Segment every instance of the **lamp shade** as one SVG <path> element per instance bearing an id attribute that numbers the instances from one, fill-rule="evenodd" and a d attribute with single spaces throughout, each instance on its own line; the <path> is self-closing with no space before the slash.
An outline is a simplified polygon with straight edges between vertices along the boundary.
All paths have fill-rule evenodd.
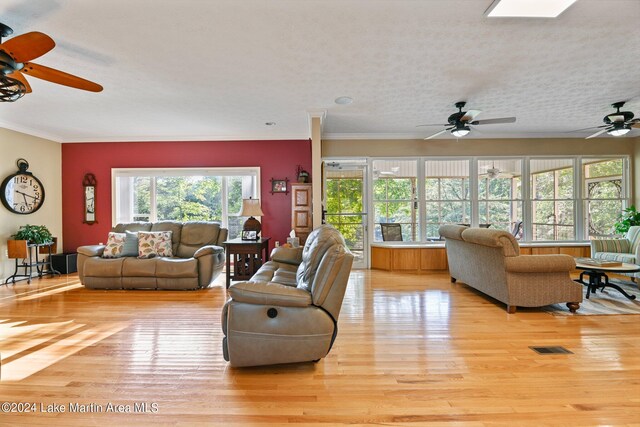
<path id="1" fill-rule="evenodd" d="M 243 199 L 243 203 L 239 216 L 246 216 L 250 217 L 257 216 L 262 216 L 264 215 L 261 209 L 259 199 L 254 199 L 251 198 L 247 199 Z"/>
<path id="2" fill-rule="evenodd" d="M 623 124 L 621 125 L 614 125 L 614 128 L 611 129 L 607 131 L 608 134 L 612 136 L 622 136 L 629 132 L 631 130 L 629 125 Z"/>

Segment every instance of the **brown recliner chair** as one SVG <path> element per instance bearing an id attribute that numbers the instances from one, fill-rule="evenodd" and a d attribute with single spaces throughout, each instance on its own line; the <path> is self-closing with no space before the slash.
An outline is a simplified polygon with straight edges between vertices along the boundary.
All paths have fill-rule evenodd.
<path id="1" fill-rule="evenodd" d="M 230 297 L 222 310 L 223 346 L 224 358 L 234 367 L 278 364 L 319 360 L 327 355 L 337 335 L 337 322 L 353 261 L 353 256 L 346 247 L 343 237 L 336 229 L 329 225 L 323 225 L 315 230 L 308 236 L 304 248 L 276 248 L 272 255 L 272 260 L 264 264 L 249 281 L 234 283 L 228 290 Z"/>

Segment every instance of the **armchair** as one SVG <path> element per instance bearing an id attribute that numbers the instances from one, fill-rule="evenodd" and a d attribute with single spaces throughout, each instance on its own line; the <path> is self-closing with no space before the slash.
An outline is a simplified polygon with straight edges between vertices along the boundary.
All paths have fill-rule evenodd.
<path id="1" fill-rule="evenodd" d="M 617 261 L 626 263 L 637 264 L 640 259 L 640 226 L 631 226 L 624 238 L 614 239 L 601 239 L 591 240 L 591 258 L 612 261 Z M 640 277 L 640 272 L 636 273 L 630 273 L 624 274 L 634 279 Z"/>
<path id="2" fill-rule="evenodd" d="M 353 260 L 353 256 L 346 247 L 343 237 L 336 229 L 327 224 L 316 229 L 308 236 L 304 248 L 277 248 L 273 251 L 272 260 L 264 264 L 249 281 L 233 283 L 228 290 L 230 297 L 222 311 L 223 347 L 224 358 L 234 367 L 278 364 L 319 360 L 328 354 L 337 334 L 337 323 Z"/>

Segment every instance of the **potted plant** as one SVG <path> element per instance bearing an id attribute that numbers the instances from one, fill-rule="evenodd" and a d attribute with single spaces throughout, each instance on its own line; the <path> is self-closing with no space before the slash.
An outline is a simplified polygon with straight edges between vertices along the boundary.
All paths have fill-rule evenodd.
<path id="1" fill-rule="evenodd" d="M 30 225 L 29 224 L 20 227 L 17 233 L 16 233 L 11 236 L 16 240 L 26 240 L 30 244 L 41 244 L 50 243 L 54 241 L 54 239 L 51 233 L 46 226 L 42 225 Z"/>
<path id="2" fill-rule="evenodd" d="M 620 234 L 624 234 L 628 231 L 631 226 L 636 226 L 640 225 L 640 212 L 637 211 L 635 206 L 631 205 L 628 209 L 624 209 L 617 222 L 614 224 L 616 233 Z"/>
<path id="3" fill-rule="evenodd" d="M 298 165 L 296 169 L 297 178 L 299 183 L 304 183 L 308 182 L 309 178 L 309 173 L 305 170 L 303 169 L 301 165 Z"/>

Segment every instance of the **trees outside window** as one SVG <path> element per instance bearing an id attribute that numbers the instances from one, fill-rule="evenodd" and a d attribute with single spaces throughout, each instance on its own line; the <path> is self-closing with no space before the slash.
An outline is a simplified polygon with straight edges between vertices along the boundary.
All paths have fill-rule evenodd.
<path id="1" fill-rule="evenodd" d="M 625 201 L 623 183 L 623 174 L 624 162 L 622 158 L 616 159 L 582 159 L 583 175 L 583 186 L 585 209 L 584 207 L 586 232 L 588 239 L 611 237 L 616 233 L 614 225 L 623 209 Z"/>
<path id="2" fill-rule="evenodd" d="M 174 221 L 216 221 L 229 230 L 229 238 L 239 237 L 245 218 L 237 216 L 241 208 L 243 198 L 257 197 L 258 168 L 231 169 L 221 168 L 219 169 L 178 169 L 172 170 L 142 169 L 132 170 L 126 169 L 114 170 L 114 184 L 116 192 L 115 202 L 116 222 L 173 220 Z"/>
<path id="3" fill-rule="evenodd" d="M 413 241 L 420 240 L 418 233 L 417 162 L 413 161 L 403 161 L 382 160 L 373 162 L 374 173 L 373 184 L 374 232 L 374 241 L 382 241 L 380 223 L 397 223 L 401 225 L 403 241 Z"/>
<path id="4" fill-rule="evenodd" d="M 471 224 L 471 203 L 469 183 L 469 160 L 426 160 L 425 165 L 425 235 L 427 240 L 439 240 L 438 230 L 441 225 L 448 224 Z"/>
<path id="5" fill-rule="evenodd" d="M 478 216 L 479 224 L 483 224 L 493 229 L 499 229 L 511 232 L 517 223 L 523 220 L 522 171 L 522 159 L 498 159 L 486 160 L 478 160 Z"/>
<path id="6" fill-rule="evenodd" d="M 575 201 L 574 190 L 574 172 L 573 159 L 535 159 L 530 161 L 531 178 L 530 183 L 530 191 L 532 199 L 532 222 L 533 240 L 572 240 L 576 239 L 574 212 Z"/>

